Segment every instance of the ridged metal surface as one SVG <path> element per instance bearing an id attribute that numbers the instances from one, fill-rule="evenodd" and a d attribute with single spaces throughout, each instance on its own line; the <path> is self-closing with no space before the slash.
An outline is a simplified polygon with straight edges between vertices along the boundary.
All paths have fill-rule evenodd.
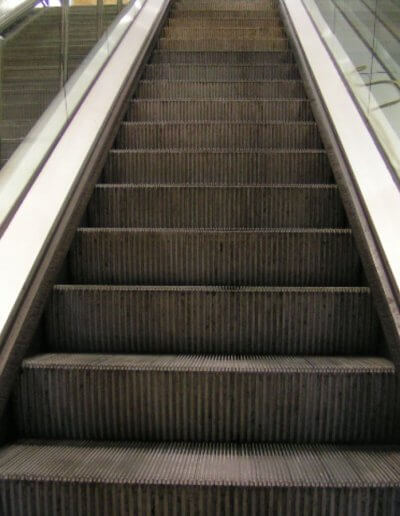
<path id="1" fill-rule="evenodd" d="M 393 400 L 396 386 L 393 363 L 381 358 L 236 356 L 226 357 L 200 355 L 75 355 L 51 354 L 24 360 L 16 402 L 18 409 L 17 419 L 20 435 L 42 438 L 136 440 L 242 442 L 333 442 L 340 443 L 391 442 L 394 430 Z"/>
<path id="2" fill-rule="evenodd" d="M 109 154 L 102 178 L 105 183 L 124 183 L 155 184 L 164 183 L 209 184 L 244 185 L 259 184 L 308 184 L 317 183 L 326 184 L 334 181 L 325 150 L 263 150 L 251 151 L 183 150 L 159 149 L 157 150 L 112 150 Z"/>
<path id="3" fill-rule="evenodd" d="M 238 17 L 234 17 L 230 18 L 225 16 L 223 20 L 214 16 L 214 12 L 209 15 L 199 18 L 198 16 L 192 17 L 174 17 L 169 19 L 166 25 L 166 29 L 181 27 L 186 28 L 192 27 L 208 29 L 216 27 L 225 29 L 226 28 L 242 28 L 246 29 L 251 28 L 262 29 L 279 28 L 283 29 L 283 24 L 281 19 L 271 14 L 271 17 L 260 17 L 260 13 L 254 13 L 250 19 L 247 15 L 245 19 Z"/>
<path id="4" fill-rule="evenodd" d="M 266 230 L 250 231 L 183 230 L 81 229 L 77 234 L 70 252 L 69 268 L 71 281 L 78 283 L 111 284 L 178 285 L 211 285 L 330 286 L 359 285 L 361 280 L 361 269 L 359 257 L 353 244 L 351 232 L 347 230 L 277 231 Z"/>
<path id="5" fill-rule="evenodd" d="M 343 208 L 336 185 L 272 185 L 236 186 L 138 185 L 108 185 L 97 185 L 89 205 L 87 215 L 88 226 L 124 227 L 139 227 L 246 228 L 280 228 L 284 227 L 301 228 L 339 228 L 347 225 Z"/>
<path id="6" fill-rule="evenodd" d="M 204 7 L 199 5 L 197 9 L 186 9 L 183 7 L 179 9 L 171 8 L 171 17 L 182 20 L 199 18 L 200 19 L 209 18 L 218 19 L 222 22 L 226 19 L 239 18 L 244 24 L 247 18 L 253 19 L 256 14 L 260 20 L 264 20 L 272 18 L 279 19 L 277 9 L 269 9 L 253 11 L 254 10 L 234 10 L 230 9 L 216 10 L 205 9 Z"/>
<path id="7" fill-rule="evenodd" d="M 195 99 L 210 99 L 219 98 L 223 99 L 232 98 L 239 99 L 246 98 L 250 99 L 261 98 L 267 99 L 280 98 L 306 98 L 304 87 L 301 81 L 292 80 L 282 81 L 277 80 L 269 81 L 249 81 L 209 82 L 156 80 L 148 81 L 141 80 L 135 94 L 137 98 L 159 98 L 182 99 L 186 98 Z"/>
<path id="8" fill-rule="evenodd" d="M 263 64 L 286 63 L 295 63 L 293 54 L 289 51 L 243 52 L 238 51 L 234 52 L 226 51 L 205 52 L 195 51 L 165 51 L 155 50 L 150 59 L 149 63 L 174 63 L 211 64 L 209 65 L 218 64 L 226 65 L 231 64 L 242 64 L 247 65 L 254 64 L 258 65 Z M 238 21 L 242 24 L 242 19 Z"/>
<path id="9" fill-rule="evenodd" d="M 183 10 L 190 11 L 208 10 L 209 11 L 243 11 L 247 12 L 251 11 L 253 13 L 260 11 L 264 14 L 269 11 L 273 11 L 277 13 L 278 1 L 267 1 L 269 2 L 255 0 L 251 0 L 250 5 L 248 1 L 230 0 L 220 0 L 216 1 L 212 0 L 188 0 L 182 1 L 176 0 L 172 5 L 173 11 Z"/>
<path id="10" fill-rule="evenodd" d="M 164 50 L 178 50 L 201 51 L 229 50 L 238 51 L 254 51 L 277 50 L 286 50 L 290 48 L 288 40 L 285 38 L 266 38 L 254 39 L 210 39 L 197 39 L 187 40 L 167 38 L 160 38 L 157 44 L 157 48 Z"/>
<path id="11" fill-rule="evenodd" d="M 284 38 L 285 36 L 283 28 L 278 25 L 270 25 L 262 27 L 219 27 L 218 30 L 218 38 L 222 37 L 225 39 L 249 39 L 253 38 L 258 39 L 271 38 L 269 39 L 280 38 Z M 173 39 L 191 40 L 196 39 L 214 39 L 216 35 L 215 28 L 203 27 L 189 27 L 176 26 L 172 27 L 166 27 L 163 32 L 163 37 Z"/>
<path id="12" fill-rule="evenodd" d="M 176 80 L 207 81 L 247 80 L 270 80 L 275 79 L 280 80 L 295 79 L 299 79 L 299 74 L 296 66 L 293 64 L 279 63 L 281 64 L 265 65 L 231 65 L 227 66 L 217 65 L 199 65 L 177 64 L 153 64 L 147 65 L 144 71 L 143 79 L 148 80 L 153 79 Z"/>
<path id="13" fill-rule="evenodd" d="M 48 349 L 67 352 L 89 352 L 96 351 L 111 352 L 249 354 L 360 354 L 370 354 L 377 350 L 378 324 L 368 288 L 357 288 L 188 287 L 60 286 L 54 288 L 46 315 L 46 331 Z"/>
<path id="14" fill-rule="evenodd" d="M 136 99 L 131 102 L 125 118 L 128 121 L 215 121 L 248 121 L 257 122 L 280 121 L 312 121 L 313 117 L 309 101 L 304 99 L 293 99 L 289 100 L 277 99 L 272 101 L 260 100 L 184 100 L 155 100 Z"/>
<path id="15" fill-rule="evenodd" d="M 319 132 L 315 122 L 271 122 L 267 123 L 241 122 L 224 122 L 217 121 L 213 122 L 122 122 L 115 143 L 115 147 L 140 149 L 147 148 L 196 148 L 200 149 L 207 148 L 240 149 L 255 148 L 296 148 L 316 149 L 323 148 Z"/>
<path id="16" fill-rule="evenodd" d="M 400 453 L 398 447 L 340 446 L 327 445 L 199 444 L 151 443 L 119 443 L 80 441 L 30 441 L 19 442 L 5 449 L 0 456 L 0 487 L 4 513 L 16 516 L 32 516 L 78 514 L 96 516 L 127 516 L 136 515 L 171 516 L 193 514 L 204 516 L 215 514 L 222 516 L 263 515 L 272 516 L 303 515 L 348 516 L 397 516 L 399 500 Z"/>

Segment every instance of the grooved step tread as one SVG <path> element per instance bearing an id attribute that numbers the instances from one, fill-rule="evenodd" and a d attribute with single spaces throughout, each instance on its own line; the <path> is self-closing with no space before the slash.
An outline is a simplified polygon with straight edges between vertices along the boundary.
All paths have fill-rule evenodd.
<path id="1" fill-rule="evenodd" d="M 51 438 L 199 441 L 284 442 L 390 442 L 396 423 L 393 416 L 395 389 L 395 366 L 386 359 L 371 357 L 303 357 L 281 356 L 153 355 L 44 354 L 24 360 L 15 404 L 20 436 Z M 359 410 L 357 419 L 351 416 Z"/>
<path id="2" fill-rule="evenodd" d="M 179 183 L 196 184 L 246 185 L 267 183 L 288 184 L 310 184 L 314 183 L 329 184 L 333 182 L 333 176 L 325 150 L 261 150 L 209 150 L 152 149 L 130 150 L 112 149 L 109 154 L 102 178 L 103 183 L 132 183 L 151 184 L 164 183 L 175 184 Z"/>
<path id="3" fill-rule="evenodd" d="M 22 370 L 52 370 L 61 369 L 65 370 L 98 371 L 147 371 L 198 372 L 282 374 L 327 374 L 331 375 L 380 374 L 389 374 L 394 376 L 395 372 L 394 364 L 390 360 L 380 357 L 352 357 L 330 356 L 326 357 L 314 356 L 273 356 L 261 355 L 257 356 L 175 355 L 158 355 L 146 354 L 142 355 L 114 354 L 84 354 L 45 353 L 24 359 L 22 365 Z"/>
<path id="4" fill-rule="evenodd" d="M 243 285 L 288 285 L 292 286 L 309 285 L 358 285 L 361 280 L 360 261 L 353 243 L 351 232 L 347 230 L 286 230 L 236 230 L 178 230 L 113 229 L 83 228 L 77 232 L 69 257 L 70 279 L 77 283 L 138 284 Z"/>
<path id="5" fill-rule="evenodd" d="M 285 38 L 248 38 L 236 39 L 238 38 L 224 39 L 187 39 L 169 38 L 161 37 L 157 43 L 157 48 L 161 49 L 176 50 L 185 50 L 192 51 L 196 50 L 209 51 L 220 50 L 218 51 L 229 50 L 239 51 L 276 50 L 285 50 L 290 48 L 289 41 Z"/>
<path id="6" fill-rule="evenodd" d="M 53 289 L 46 315 L 46 335 L 49 350 L 69 352 L 149 352 L 235 354 L 331 354 L 375 354 L 378 340 L 378 324 L 368 288 L 354 287 L 295 287 L 138 286 L 82 285 L 56 285 Z"/>
<path id="7" fill-rule="evenodd" d="M 216 64 L 226 65 L 231 64 L 247 64 L 245 65 L 255 64 L 294 63 L 295 61 L 292 51 L 269 51 L 265 52 L 259 51 L 254 52 L 226 51 L 210 51 L 206 52 L 198 51 L 181 51 L 155 50 L 150 58 L 150 63 L 199 64 L 207 65 Z"/>
<path id="8" fill-rule="evenodd" d="M 199 149 L 210 148 L 238 149 L 249 148 L 298 148 L 315 149 L 322 148 L 322 143 L 319 131 L 315 122 L 296 122 L 292 121 L 282 122 L 247 122 L 243 121 L 237 122 L 217 121 L 175 122 L 130 122 L 126 121 L 121 123 L 114 146 L 118 148 L 195 148 Z"/>
<path id="9" fill-rule="evenodd" d="M 141 80 L 135 93 L 135 98 L 160 98 L 183 99 L 185 98 L 209 100 L 217 98 L 228 99 L 226 98 L 243 99 L 273 99 L 278 98 L 287 99 L 292 98 L 303 99 L 307 98 L 302 81 L 296 80 L 283 80 L 225 81 L 173 81 L 158 79 L 156 80 Z"/>
<path id="10" fill-rule="evenodd" d="M 133 443 L 76 441 L 44 441 L 26 440 L 4 447 L 0 452 L 0 479 L 66 483 L 73 483 L 78 488 L 83 481 L 88 485 L 107 484 L 185 486 L 267 487 L 353 488 L 369 488 L 400 487 L 400 448 L 396 446 L 365 446 L 258 444 Z"/>
<path id="11" fill-rule="evenodd" d="M 188 99 L 132 99 L 125 117 L 126 121 L 171 122 L 218 121 L 249 121 L 253 122 L 290 121 L 314 121 L 309 101 L 305 99 L 250 100 L 242 99 L 238 100 L 230 99 L 198 100 Z"/>
<path id="12" fill-rule="evenodd" d="M 300 77 L 297 67 L 293 64 L 280 63 L 272 64 L 267 66 L 263 65 L 228 65 L 224 66 L 218 65 L 202 65 L 198 64 L 194 65 L 184 64 L 158 64 L 147 64 L 142 77 L 145 80 L 155 79 L 174 80 L 211 81 L 244 80 L 254 79 L 255 80 L 263 79 L 272 80 L 288 80 L 299 79 Z"/>
<path id="13" fill-rule="evenodd" d="M 123 227 L 158 227 L 243 228 L 247 227 L 262 228 L 292 227 L 297 228 L 341 228 L 347 224 L 337 185 L 269 185 L 239 186 L 155 185 L 97 184 L 87 210 L 88 224 L 92 226 Z"/>
<path id="14" fill-rule="evenodd" d="M 228 27 L 218 26 L 218 37 L 229 38 L 247 39 L 256 38 L 254 39 L 275 38 L 280 38 L 285 37 L 283 28 L 276 25 L 272 25 L 268 27 Z M 215 38 L 216 33 L 215 28 L 197 27 L 188 27 L 176 26 L 170 27 L 166 26 L 163 31 L 163 36 L 166 38 L 187 40 L 211 38 Z"/>

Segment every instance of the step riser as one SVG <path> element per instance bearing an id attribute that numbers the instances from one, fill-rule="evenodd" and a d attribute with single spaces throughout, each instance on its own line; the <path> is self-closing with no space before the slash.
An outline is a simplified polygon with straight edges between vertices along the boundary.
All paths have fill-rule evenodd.
<path id="1" fill-rule="evenodd" d="M 218 83 L 206 82 L 187 82 L 183 81 L 179 82 L 167 81 L 141 81 L 136 92 L 136 98 L 175 99 L 227 99 L 231 98 L 236 99 L 267 99 L 280 98 L 284 99 L 293 98 L 306 98 L 303 84 L 299 81 L 269 81 L 250 82 L 252 81 Z"/>
<path id="2" fill-rule="evenodd" d="M 216 485 L 212 486 L 171 485 L 167 482 L 159 485 L 149 485 L 138 482 L 133 485 L 122 483 L 103 483 L 87 482 L 83 490 L 81 483 L 62 481 L 28 481 L 22 482 L 18 479 L 0 482 L 1 493 L 4 501 L 5 513 L 15 516 L 41 516 L 52 513 L 52 508 L 57 507 L 61 514 L 79 514 L 80 508 L 84 507 L 91 516 L 119 515 L 124 516 L 151 514 L 155 516 L 175 516 L 179 514 L 196 514 L 196 516 L 210 516 L 210 508 L 216 508 L 221 515 L 238 516 L 262 515 L 275 516 L 287 516 L 290 509 L 292 516 L 303 516 L 312 510 L 316 515 L 323 514 L 327 516 L 354 516 L 360 508 L 363 516 L 397 516 L 399 497 L 397 488 L 381 488 L 335 487 L 331 488 L 309 487 L 259 487 L 245 486 L 229 487 Z M 379 513 L 375 510 L 379 506 Z"/>
<path id="3" fill-rule="evenodd" d="M 198 17 L 190 18 L 175 17 L 168 20 L 166 27 L 171 29 L 180 28 L 188 29 L 191 27 L 198 29 L 205 28 L 203 29 L 216 28 L 237 28 L 241 29 L 254 28 L 258 30 L 267 29 L 283 29 L 283 23 L 278 17 L 273 17 L 260 19 L 259 13 L 255 13 L 253 17 L 244 19 L 238 18 L 232 18 L 224 17 L 222 20 L 211 16 L 200 18 Z"/>
<path id="4" fill-rule="evenodd" d="M 122 123 L 114 147 L 125 149 L 130 148 L 134 149 L 185 148 L 189 149 L 200 148 L 216 148 L 229 149 L 248 148 L 305 149 L 319 149 L 323 147 L 318 129 L 315 124 L 254 124 L 250 123 L 234 124 L 224 123 L 200 125 L 196 123 L 174 124 L 144 124 Z"/>
<path id="5" fill-rule="evenodd" d="M 189 10 L 181 8 L 183 9 L 171 9 L 171 20 L 182 20 L 199 18 L 203 20 L 209 18 L 221 20 L 236 18 L 242 20 L 244 25 L 248 18 L 253 19 L 257 16 L 261 21 L 265 20 L 269 20 L 272 18 L 276 19 L 276 23 L 281 22 L 281 20 L 276 9 L 272 9 L 266 10 L 266 9 L 254 11 L 252 10 L 231 10 L 233 9 L 215 10 L 204 9 Z"/>
<path id="6" fill-rule="evenodd" d="M 54 289 L 47 315 L 47 335 L 48 349 L 53 351 L 157 353 L 274 354 L 332 355 L 337 354 L 374 354 L 379 329 L 368 291 L 347 290 L 343 291 L 327 290 L 258 290 L 166 288 L 71 288 Z"/>
<path id="7" fill-rule="evenodd" d="M 253 153 L 247 152 L 240 153 L 218 152 L 152 151 L 113 151 L 109 154 L 107 163 L 102 176 L 102 181 L 108 183 L 130 183 L 149 184 L 170 183 L 205 184 L 273 184 L 289 184 L 332 183 L 333 179 L 327 156 L 324 152 L 305 153 L 297 152 L 288 153 L 278 152 Z"/>
<path id="8" fill-rule="evenodd" d="M 277 3 L 271 5 L 267 5 L 263 2 L 257 2 L 253 1 L 250 10 L 248 2 L 228 2 L 222 3 L 198 1 L 196 2 L 175 2 L 171 8 L 171 16 L 173 17 L 175 13 L 179 12 L 196 13 L 200 11 L 212 13 L 213 12 L 237 12 L 239 16 L 242 12 L 246 13 L 246 17 L 250 13 L 254 15 L 260 13 L 265 16 L 268 13 L 274 13 L 278 15 Z"/>
<path id="9" fill-rule="evenodd" d="M 285 120 L 290 121 L 313 121 L 313 117 L 309 102 L 304 100 L 280 101 L 198 101 L 171 101 L 165 100 L 155 101 L 137 100 L 131 102 L 125 118 L 128 121 L 213 121 L 241 121 L 264 122 Z"/>
<path id="10" fill-rule="evenodd" d="M 318 286 L 329 285 L 333 286 L 356 285 L 360 283 L 360 264 L 350 233 L 258 233 L 254 234 L 238 233 L 149 232 L 93 231 L 78 231 L 70 252 L 69 267 L 71 280 L 76 283 L 110 284 L 177 285 L 225 285 Z"/>
<path id="11" fill-rule="evenodd" d="M 211 188 L 207 187 L 168 187 L 164 188 L 148 187 L 101 187 L 97 186 L 88 208 L 88 225 L 98 227 L 154 227 L 235 228 L 270 228 L 274 227 L 327 228 L 345 227 L 345 216 L 337 188 L 333 187 L 270 187 Z"/>
<path id="12" fill-rule="evenodd" d="M 154 51 L 150 59 L 149 63 L 179 63 L 211 65 L 216 64 L 227 65 L 232 64 L 241 65 L 249 65 L 253 64 L 257 65 L 279 63 L 295 63 L 293 54 L 289 51 L 255 52 L 256 53 L 242 52 L 204 52 L 162 51 Z"/>
<path id="13" fill-rule="evenodd" d="M 172 39 L 160 38 L 157 44 L 157 48 L 161 50 L 172 50 L 205 51 L 225 51 L 229 50 L 236 51 L 258 51 L 281 50 L 288 50 L 290 47 L 288 40 L 283 38 L 267 39 L 245 39 L 241 40 L 235 39 L 223 39 L 213 40 L 209 39 L 199 40 L 194 39 L 192 40 Z"/>
<path id="14" fill-rule="evenodd" d="M 15 402 L 17 410 L 18 430 L 22 437 L 65 439 L 237 442 L 323 442 L 350 443 L 389 442 L 393 436 L 393 408 L 391 402 L 395 395 L 394 375 L 382 374 L 361 374 L 293 373 L 287 372 L 261 373 L 188 371 L 96 370 L 88 367 L 81 369 L 23 369 Z"/>
<path id="15" fill-rule="evenodd" d="M 268 27 L 261 27 L 251 28 L 245 27 L 227 28 L 222 26 L 218 27 L 218 38 L 236 39 L 252 39 L 285 38 L 285 33 L 282 27 L 272 25 Z M 186 27 L 174 26 L 176 27 L 166 27 L 163 32 L 163 38 L 188 40 L 199 39 L 205 39 L 209 38 L 214 39 L 216 35 L 216 31 L 215 27 L 211 29 L 206 27 L 202 28 Z"/>
<path id="16" fill-rule="evenodd" d="M 146 68 L 142 78 L 146 80 L 156 79 L 171 80 L 202 81 L 227 81 L 231 80 L 235 81 L 240 80 L 287 80 L 300 78 L 296 65 L 282 65 L 261 66 L 256 68 L 251 66 L 234 67 L 230 66 L 223 67 L 219 66 L 209 67 L 211 66 L 169 65 L 148 65 Z"/>

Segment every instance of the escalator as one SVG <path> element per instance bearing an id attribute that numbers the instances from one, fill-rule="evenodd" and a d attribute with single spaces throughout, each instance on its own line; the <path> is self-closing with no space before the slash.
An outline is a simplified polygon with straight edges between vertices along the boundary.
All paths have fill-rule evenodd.
<path id="1" fill-rule="evenodd" d="M 176 0 L 160 37 L 132 97 L 59 278 L 52 290 L 32 353 L 23 360 L 10 405 L 14 425 L 11 442 L 0 449 L 0 514 L 13 516 L 72 515 L 398 515 L 400 510 L 400 473 L 398 377 L 387 352 L 384 337 L 356 245 L 307 95 L 275 2 L 231 0 Z"/>

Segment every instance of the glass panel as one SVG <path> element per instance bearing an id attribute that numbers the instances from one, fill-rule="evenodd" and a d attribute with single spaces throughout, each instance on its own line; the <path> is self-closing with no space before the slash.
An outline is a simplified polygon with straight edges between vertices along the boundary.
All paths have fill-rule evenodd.
<path id="1" fill-rule="evenodd" d="M 303 0 L 304 4 L 349 86 L 398 175 L 400 176 L 400 2 L 388 0 Z"/>
<path id="2" fill-rule="evenodd" d="M 123 6 L 117 4 L 117 0 L 105 0 L 104 6 L 102 0 L 72 0 L 71 6 L 67 1 L 61 3 L 50 0 L 48 4 L 39 4 L 4 33 L 0 48 L 1 70 L 1 79 L 0 162 L 2 167 L 57 94 L 62 90 L 66 96 L 65 84 L 109 26 Z M 68 104 L 64 104 L 64 123 L 69 115 Z"/>
<path id="3" fill-rule="evenodd" d="M 0 115 L 0 157 L 2 168 L 0 172 L 0 229 L 32 182 L 64 128 L 100 71 L 143 5 L 142 0 L 133 0 L 118 17 L 124 4 L 119 0 L 88 0 L 74 0 L 72 5 L 66 0 L 61 3 L 55 0 L 43 0 L 44 4 L 39 5 L 6 31 L 0 47 L 1 70 L 0 85 L 1 108 Z"/>

